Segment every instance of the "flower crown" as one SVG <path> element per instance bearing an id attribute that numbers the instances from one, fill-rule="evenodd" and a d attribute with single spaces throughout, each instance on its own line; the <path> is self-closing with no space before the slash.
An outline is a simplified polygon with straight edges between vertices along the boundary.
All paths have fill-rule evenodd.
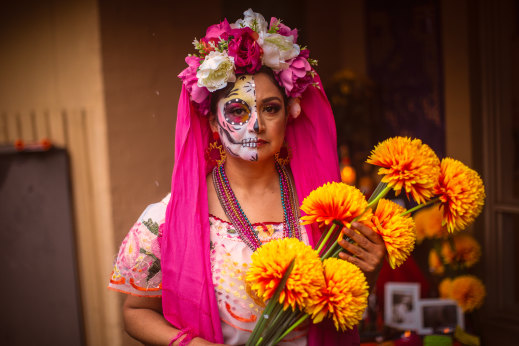
<path id="1" fill-rule="evenodd" d="M 298 34 L 296 29 L 291 29 L 285 25 L 278 19 L 273 17 L 268 25 L 262 15 L 250 9 L 244 12 L 244 18 L 230 25 L 225 18 L 220 24 L 211 25 L 207 30 L 205 37 L 199 40 L 195 39 L 193 43 L 199 54 L 193 55 L 188 55 L 185 60 L 188 65 L 178 76 L 183 82 L 193 102 L 203 116 L 208 114 L 210 105 L 210 93 L 226 87 L 228 82 L 234 82 L 237 74 L 253 74 L 259 71 L 262 66 L 266 66 L 272 69 L 276 79 L 288 97 L 299 97 L 309 85 L 317 85 L 314 79 L 315 75 L 312 65 L 317 65 L 317 61 L 309 58 L 309 50 L 296 44 Z"/>

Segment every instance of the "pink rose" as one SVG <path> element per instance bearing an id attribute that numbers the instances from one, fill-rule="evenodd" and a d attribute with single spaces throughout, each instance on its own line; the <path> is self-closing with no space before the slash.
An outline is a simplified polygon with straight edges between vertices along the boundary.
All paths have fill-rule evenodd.
<path id="1" fill-rule="evenodd" d="M 294 38 L 294 43 L 297 42 L 298 34 L 298 30 L 296 29 L 291 29 L 287 26 L 279 22 L 280 23 L 276 25 L 280 28 L 279 29 L 277 33 L 284 36 L 293 36 Z M 272 17 L 270 21 L 270 28 L 272 28 L 279 20 L 278 18 Z"/>
<path id="2" fill-rule="evenodd" d="M 309 73 L 312 69 L 307 59 L 309 55 L 309 50 L 303 50 L 299 56 L 289 61 L 289 66 L 287 69 L 283 70 L 276 74 L 276 77 L 278 81 L 285 89 L 287 96 L 292 97 L 300 97 L 301 95 L 308 86 L 314 82 L 314 77 Z"/>
<path id="3" fill-rule="evenodd" d="M 188 67 L 181 72 L 178 76 L 182 81 L 191 97 L 191 99 L 195 104 L 201 114 L 204 115 L 208 114 L 210 106 L 210 100 L 209 96 L 210 92 L 204 87 L 199 87 L 197 84 L 198 80 L 196 76 L 197 71 L 200 64 L 201 59 L 195 56 L 188 56 L 185 60 L 188 65 Z"/>
<path id="4" fill-rule="evenodd" d="M 225 18 L 224 21 L 219 24 L 216 24 L 209 27 L 206 31 L 206 36 L 201 40 L 206 43 L 207 43 L 211 41 L 215 43 L 219 43 L 220 39 L 227 40 L 230 32 L 232 30 L 229 24 Z"/>
<path id="5" fill-rule="evenodd" d="M 234 57 L 234 61 L 236 68 L 236 74 L 240 74 L 244 73 L 253 74 L 257 72 L 261 67 L 262 63 L 261 62 L 262 49 L 256 41 L 258 34 L 248 27 L 237 29 L 232 29 L 230 35 L 233 36 L 228 45 L 228 55 Z"/>

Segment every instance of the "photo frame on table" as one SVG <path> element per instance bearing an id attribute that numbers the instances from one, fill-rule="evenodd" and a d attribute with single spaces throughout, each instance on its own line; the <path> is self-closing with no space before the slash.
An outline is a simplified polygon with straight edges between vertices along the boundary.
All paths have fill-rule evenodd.
<path id="1" fill-rule="evenodd" d="M 418 331 L 419 334 L 446 333 L 453 332 L 458 325 L 464 329 L 464 316 L 462 310 L 454 300 L 446 299 L 423 299 L 418 302 L 418 322 L 419 326 Z"/>
<path id="2" fill-rule="evenodd" d="M 420 283 L 387 282 L 385 285 L 384 300 L 385 301 L 384 308 L 385 313 L 384 314 L 385 325 L 398 329 L 405 330 L 418 330 L 418 304 L 420 293 Z"/>

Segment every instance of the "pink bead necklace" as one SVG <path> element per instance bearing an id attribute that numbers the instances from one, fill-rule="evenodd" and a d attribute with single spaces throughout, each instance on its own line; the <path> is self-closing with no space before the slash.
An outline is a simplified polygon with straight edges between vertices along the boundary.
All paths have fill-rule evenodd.
<path id="1" fill-rule="evenodd" d="M 231 188 L 224 169 L 223 165 L 215 167 L 212 172 L 213 183 L 222 208 L 229 219 L 246 245 L 254 251 L 263 244 L 254 228 L 243 211 L 234 193 Z M 276 166 L 279 176 L 279 181 L 284 218 L 283 223 L 283 237 L 295 237 L 301 240 L 301 231 L 299 225 L 299 216 L 297 199 L 291 176 L 285 167 L 280 165 L 276 161 Z"/>

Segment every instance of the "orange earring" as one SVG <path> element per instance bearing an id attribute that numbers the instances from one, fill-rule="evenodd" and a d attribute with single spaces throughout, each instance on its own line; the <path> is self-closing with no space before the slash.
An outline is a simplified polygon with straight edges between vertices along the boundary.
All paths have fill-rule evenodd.
<path id="1" fill-rule="evenodd" d="M 292 154 L 290 149 L 284 140 L 283 145 L 280 149 L 280 151 L 275 154 L 275 160 L 282 166 L 287 166 L 289 165 Z"/>
<path id="2" fill-rule="evenodd" d="M 205 154 L 205 158 L 207 162 L 210 166 L 222 166 L 226 159 L 226 154 L 220 139 L 218 132 L 212 132 L 213 141 L 209 143 L 208 149 L 207 147 Z"/>

